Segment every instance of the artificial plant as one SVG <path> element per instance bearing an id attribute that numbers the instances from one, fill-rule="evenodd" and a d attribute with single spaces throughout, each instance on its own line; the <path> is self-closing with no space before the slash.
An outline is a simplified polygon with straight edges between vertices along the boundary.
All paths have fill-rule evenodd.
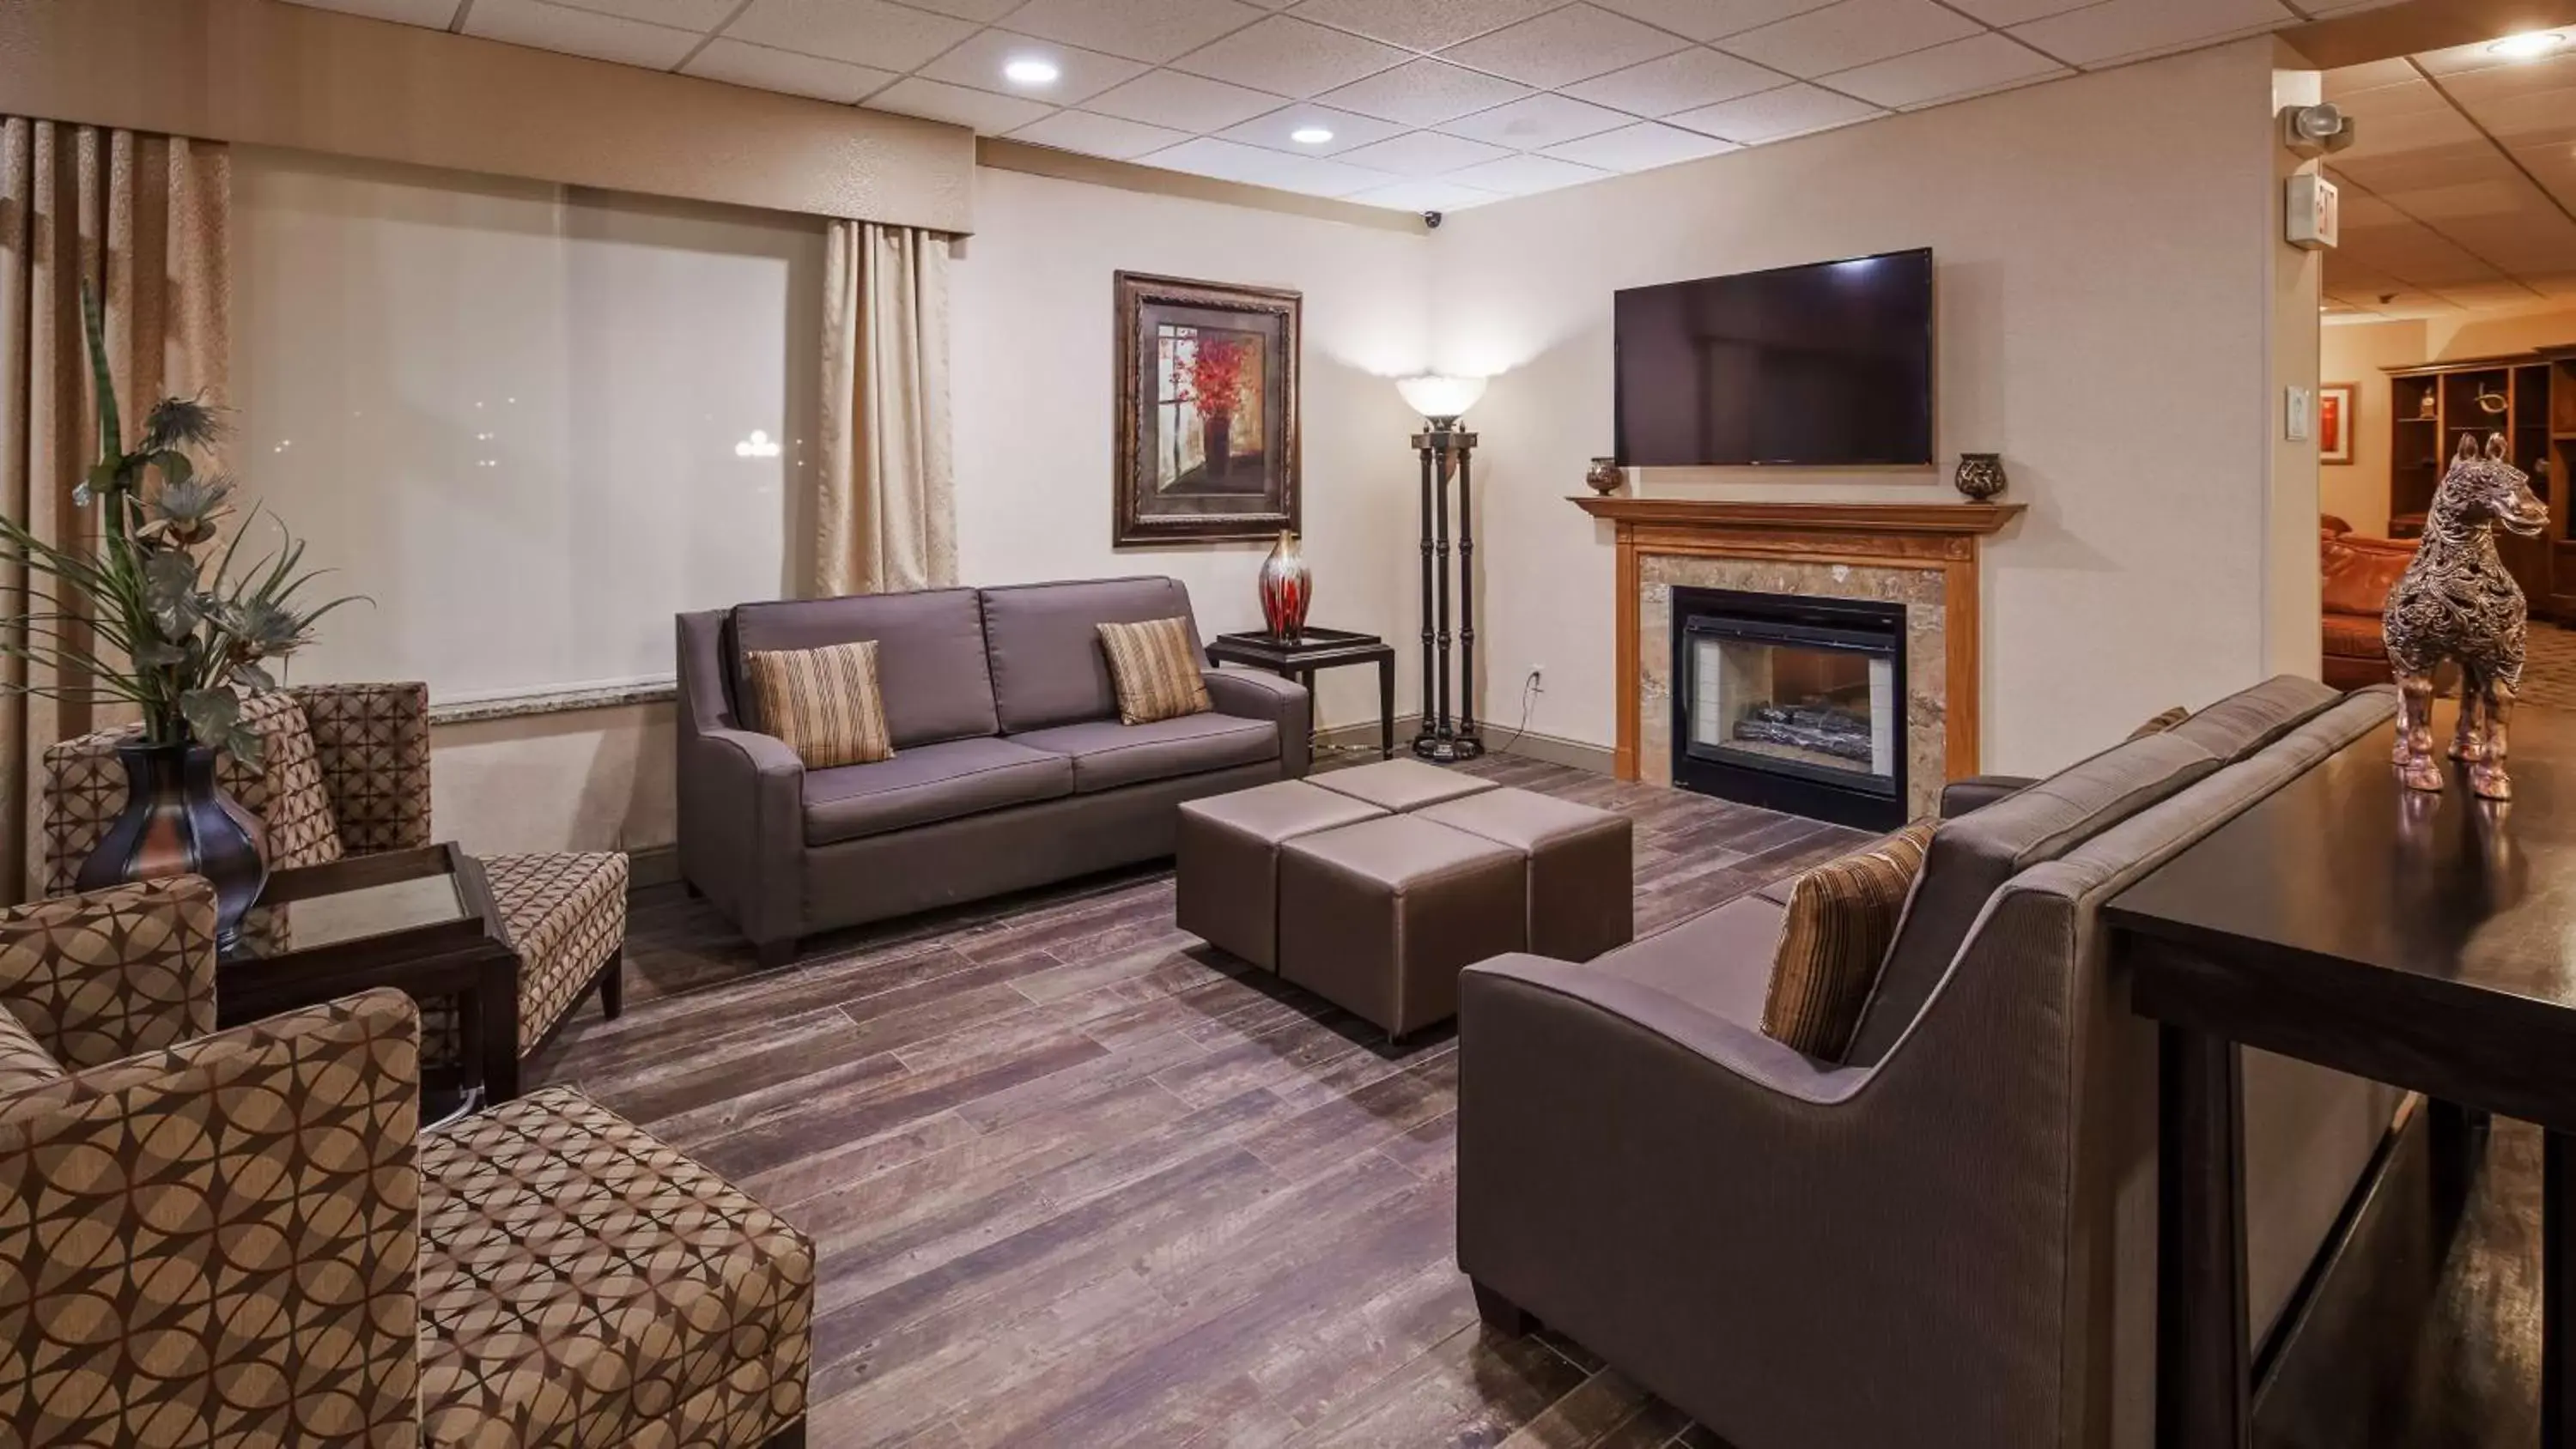
<path id="1" fill-rule="evenodd" d="M 223 427 L 215 409 L 197 399 L 164 398 L 147 413 L 140 436 L 126 445 L 106 350 L 102 314 L 94 293 L 83 287 L 82 308 L 97 405 L 101 457 L 72 495 L 77 508 L 98 510 L 94 553 L 50 545 L 17 521 L 0 516 L 0 558 L 28 569 L 30 607 L 15 637 L 0 637 L 0 654 L 52 668 L 61 680 L 88 676 L 87 686 L 22 685 L 23 691 L 58 697 L 120 699 L 140 709 L 145 743 L 160 746 L 206 743 L 254 767 L 262 761 L 262 739 L 242 723 L 242 697 L 279 687 L 269 665 L 310 642 L 313 624 L 348 598 L 306 607 L 299 597 L 320 572 L 301 569 L 303 547 L 278 524 L 276 549 L 237 573 L 233 570 L 250 521 L 221 540 L 236 484 L 192 459 L 220 439 Z M 38 576 L 56 582 L 59 594 L 37 586 Z"/>

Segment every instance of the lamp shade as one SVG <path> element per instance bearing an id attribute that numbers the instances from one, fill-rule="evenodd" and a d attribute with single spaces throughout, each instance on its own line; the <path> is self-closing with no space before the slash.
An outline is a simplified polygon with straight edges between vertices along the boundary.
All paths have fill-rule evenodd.
<path id="1" fill-rule="evenodd" d="M 1486 379 L 1423 375 L 1400 379 L 1397 386 L 1407 403 L 1428 419 L 1453 420 L 1461 416 L 1479 400 L 1486 388 Z"/>

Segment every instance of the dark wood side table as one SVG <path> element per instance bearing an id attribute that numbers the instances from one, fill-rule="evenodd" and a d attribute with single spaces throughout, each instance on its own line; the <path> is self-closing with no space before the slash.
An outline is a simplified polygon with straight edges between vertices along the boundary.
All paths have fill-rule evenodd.
<path id="1" fill-rule="evenodd" d="M 260 905 L 287 907 L 288 929 L 282 950 L 251 941 L 217 963 L 218 1026 L 232 1026 L 377 987 L 397 987 L 422 1002 L 455 1001 L 463 1058 L 454 1081 L 424 1079 L 424 1122 L 519 1096 L 518 1021 L 519 958 L 507 942 L 480 865 L 454 844 L 438 844 L 276 872 L 263 888 Z"/>
<path id="2" fill-rule="evenodd" d="M 2443 1105 L 2529 1120 L 2545 1127 L 2541 1441 L 2552 1449 L 2576 1442 L 2576 1128 L 2576 896 L 2564 884 L 2576 876 L 2576 717 L 2524 709 L 2512 721 L 2514 803 L 2501 807 L 2474 799 L 2456 782 L 2441 796 L 2404 791 L 2393 778 L 2389 726 L 2363 737 L 2181 853 L 2105 905 L 2112 949 L 2132 973 L 2132 1009 L 2159 1022 L 2160 1071 L 2157 1444 L 2172 1449 L 2239 1449 L 2248 1442 L 2252 1392 L 2247 1342 L 2240 1043 L 2421 1092 Z"/>
<path id="3" fill-rule="evenodd" d="M 1207 648 L 1214 660 L 1264 669 L 1313 688 L 1315 672 L 1324 668 L 1375 662 L 1378 672 L 1383 758 L 1394 757 L 1394 650 L 1378 636 L 1310 627 L 1294 642 L 1260 631 L 1222 634 Z"/>

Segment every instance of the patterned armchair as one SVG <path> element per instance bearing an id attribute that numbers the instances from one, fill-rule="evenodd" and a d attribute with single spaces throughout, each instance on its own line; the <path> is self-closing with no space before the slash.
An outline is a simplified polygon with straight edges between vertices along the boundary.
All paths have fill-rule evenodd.
<path id="1" fill-rule="evenodd" d="M 267 759 L 255 771 L 224 755 L 218 759 L 218 780 L 237 803 L 261 822 L 271 869 L 305 866 L 432 844 L 429 727 L 426 685 L 413 683 L 303 685 L 248 700 L 244 720 L 268 742 Z M 520 1057 L 543 1045 L 583 996 L 596 989 L 608 1017 L 621 1009 L 628 860 L 621 852 L 502 854 L 480 858 L 507 936 L 520 957 Z M 131 730 L 97 732 L 55 745 L 45 753 L 42 825 L 49 896 L 70 894 L 78 871 L 124 803 L 125 779 L 113 749 Z M 291 922 L 282 913 L 254 910 L 245 934 L 276 946 L 291 938 Z M 429 1008 L 432 1060 L 453 1060 L 456 1049 L 445 1002 Z"/>
<path id="2" fill-rule="evenodd" d="M 214 1034 L 214 896 L 203 880 L 183 876 L 0 912 L 0 1283 L 0 1444 L 457 1447 L 741 1449 L 802 1444 L 815 1261 L 807 1239 L 704 1168 L 572 1091 L 552 1088 L 418 1138 L 418 1015 L 407 996 L 382 989 Z"/>

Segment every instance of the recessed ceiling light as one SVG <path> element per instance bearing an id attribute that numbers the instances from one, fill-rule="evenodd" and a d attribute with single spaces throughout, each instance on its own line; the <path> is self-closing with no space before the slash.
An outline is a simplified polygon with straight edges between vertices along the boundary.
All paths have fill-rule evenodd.
<path id="1" fill-rule="evenodd" d="M 1320 145 L 1333 140 L 1334 133 L 1326 128 L 1312 125 L 1299 128 L 1291 132 L 1291 139 L 1299 144 L 1310 145 Z"/>
<path id="2" fill-rule="evenodd" d="M 2563 33 L 2539 31 L 2517 34 L 2493 42 L 2487 48 L 2489 53 L 2511 59 L 2531 59 L 2552 53 L 2567 45 L 2567 38 Z"/>
<path id="3" fill-rule="evenodd" d="M 1004 68 L 1004 77 L 1016 84 L 1030 86 L 1043 86 L 1051 84 L 1059 78 L 1060 70 L 1054 63 L 1038 58 L 1023 58 L 1009 61 Z"/>

